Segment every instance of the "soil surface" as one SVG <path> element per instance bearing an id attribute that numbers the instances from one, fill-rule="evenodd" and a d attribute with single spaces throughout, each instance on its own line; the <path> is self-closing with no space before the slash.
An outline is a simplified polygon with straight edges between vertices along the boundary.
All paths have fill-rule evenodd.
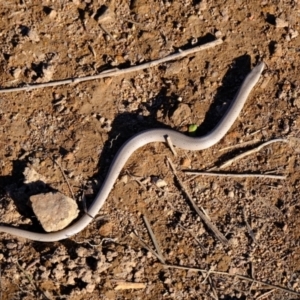
<path id="1" fill-rule="evenodd" d="M 99 1 L 93 0 L 53 1 L 9 0 L 0 3 L 0 44 L 0 84 L 3 89 L 91 75 L 115 68 L 123 69 L 153 60 L 221 38 L 222 44 L 175 61 L 125 75 L 73 84 L 0 94 L 0 199 L 1 223 L 37 232 L 44 232 L 29 204 L 29 196 L 55 190 L 71 197 L 69 184 L 82 215 L 99 190 L 114 156 L 125 141 L 140 131 L 153 128 L 171 128 L 186 133 L 190 124 L 198 124 L 197 136 L 211 131 L 224 113 L 245 77 L 256 64 L 263 60 L 266 64 L 266 69 L 232 128 L 218 144 L 204 151 L 185 151 L 178 149 L 176 158 L 165 143 L 153 143 L 138 149 L 126 164 L 98 216 L 81 233 L 60 242 L 46 243 L 32 241 L 1 233 L 0 256 L 0 299 L 278 299 L 300 299 L 300 259 L 300 184 L 298 172 L 300 168 L 300 91 L 299 66 L 300 40 L 299 32 L 300 5 L 297 1 L 197 0 L 160 1 L 132 0 Z M 186 169 L 205 171 L 274 138 L 283 138 L 288 141 L 270 144 L 222 169 L 223 173 L 285 175 L 286 179 L 247 177 L 241 178 L 209 176 L 193 177 L 184 173 Z M 228 245 L 223 245 L 203 222 L 186 198 L 166 159 L 172 159 L 178 176 L 199 208 L 228 240 Z M 149 248 L 155 249 L 142 216 L 147 217 L 166 264 L 226 273 L 209 273 L 166 267 L 135 236 L 142 238 Z M 23 174 L 26 167 L 35 170 L 43 180 L 27 183 Z M 283 290 L 236 276 L 236 274 L 287 289 Z"/>

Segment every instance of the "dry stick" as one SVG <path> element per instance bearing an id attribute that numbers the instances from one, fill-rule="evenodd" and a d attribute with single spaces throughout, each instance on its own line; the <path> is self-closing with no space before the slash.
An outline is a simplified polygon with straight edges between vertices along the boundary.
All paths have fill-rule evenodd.
<path id="1" fill-rule="evenodd" d="M 220 299 L 219 298 L 216 292 L 216 291 L 213 281 L 212 282 L 211 277 L 208 277 L 208 279 L 212 292 L 213 295 L 210 295 L 216 300 Z"/>
<path id="2" fill-rule="evenodd" d="M 116 40 L 108 30 L 101 24 L 99 24 L 100 29 L 106 34 L 113 40 Z"/>
<path id="3" fill-rule="evenodd" d="M 32 279 L 20 265 L 17 261 L 16 264 L 19 269 L 25 276 L 35 289 L 40 292 L 43 297 L 47 300 L 50 300 L 50 298 L 46 295 L 44 291 L 37 286 L 33 281 Z"/>
<path id="4" fill-rule="evenodd" d="M 175 157 L 177 157 L 177 153 L 173 145 L 170 137 L 168 135 L 166 138 L 166 141 L 171 151 Z"/>
<path id="5" fill-rule="evenodd" d="M 136 289 L 142 289 L 146 288 L 146 284 L 145 283 L 129 282 L 120 282 L 116 284 L 118 285 L 113 289 L 115 290 L 119 290 Z"/>
<path id="6" fill-rule="evenodd" d="M 167 159 L 175 177 L 177 180 L 182 190 L 187 197 L 194 209 L 200 217 L 204 222 L 216 236 L 223 244 L 228 245 L 228 241 L 226 238 L 217 228 L 206 216 L 203 212 L 200 211 L 200 210 L 195 203 L 188 191 L 185 187 L 183 183 L 178 176 L 176 172 L 175 168 L 173 164 L 169 158 L 167 158 Z"/>
<path id="7" fill-rule="evenodd" d="M 276 290 L 274 289 L 273 289 L 269 291 L 264 293 L 264 294 L 261 295 L 256 298 L 256 300 L 262 299 L 267 296 L 274 292 Z"/>
<path id="8" fill-rule="evenodd" d="M 249 141 L 241 143 L 242 144 L 237 144 L 225 147 L 217 151 L 221 152 L 225 151 L 239 147 L 239 148 L 243 147 L 250 146 L 259 142 L 261 140 L 259 139 L 256 139 Z"/>
<path id="9" fill-rule="evenodd" d="M 259 151 L 264 147 L 270 144 L 278 142 L 283 142 L 287 143 L 289 141 L 286 139 L 279 138 L 277 139 L 271 140 L 262 144 L 259 146 L 255 148 L 245 152 L 227 161 L 218 167 L 214 167 L 209 169 L 208 171 L 210 171 L 218 169 L 222 169 L 229 166 L 230 165 L 235 162 L 235 161 L 245 157 Z"/>
<path id="10" fill-rule="evenodd" d="M 61 166 L 58 162 L 57 159 L 54 159 L 54 161 L 57 165 L 59 168 L 67 184 L 71 194 L 73 198 L 73 200 L 75 200 L 75 196 L 72 189 L 66 176 Z"/>
<path id="11" fill-rule="evenodd" d="M 280 175 L 259 174 L 244 174 L 226 173 L 209 172 L 193 171 L 184 171 L 185 174 L 189 175 L 208 176 L 228 177 L 239 178 L 243 178 L 256 177 L 261 178 L 280 179 L 286 179 L 286 176 Z M 195 178 L 194 176 L 193 179 Z"/>
<path id="12" fill-rule="evenodd" d="M 223 272 L 211 270 L 208 270 L 197 268 L 173 265 L 163 265 L 163 267 L 168 268 L 174 268 L 184 270 L 190 270 L 203 273 L 209 273 L 227 276 L 228 277 L 236 277 L 240 279 L 246 280 L 252 282 L 264 285 L 273 289 L 275 289 L 292 294 L 293 295 L 300 296 L 300 293 L 294 291 L 283 287 L 271 284 L 261 281 L 250 278 L 242 275 L 236 274 L 230 274 L 227 272 Z"/>
<path id="13" fill-rule="evenodd" d="M 166 264 L 165 263 L 160 256 L 145 243 L 137 234 L 132 232 L 130 235 L 130 237 L 137 240 L 142 246 L 143 247 L 153 254 L 162 264 Z"/>
<path id="14" fill-rule="evenodd" d="M 46 83 L 38 84 L 27 85 L 23 87 L 1 89 L 0 93 L 4 93 L 22 91 L 30 91 L 34 89 L 44 88 L 47 87 L 51 87 L 74 83 L 75 84 L 82 82 L 99 79 L 107 77 L 112 77 L 122 75 L 133 72 L 156 66 L 162 63 L 170 61 L 179 59 L 188 55 L 214 47 L 223 43 L 222 39 L 218 39 L 211 42 L 186 50 L 182 50 L 177 53 L 172 54 L 166 57 L 135 66 L 124 69 L 115 69 L 106 71 L 96 75 L 93 75 L 76 78 L 65 79 Z"/>
<path id="15" fill-rule="evenodd" d="M 246 214 L 245 209 L 243 209 L 243 213 L 244 221 L 245 221 L 248 232 L 254 243 L 256 243 L 256 240 L 255 235 L 249 223 L 248 223 Z"/>
<path id="16" fill-rule="evenodd" d="M 158 244 L 156 239 L 149 222 L 145 215 L 143 215 L 143 218 L 142 216 L 144 222 L 146 226 L 152 241 L 155 247 L 156 251 L 160 257 L 160 261 L 164 264 L 165 264 L 165 260 L 163 256 L 162 252 Z"/>

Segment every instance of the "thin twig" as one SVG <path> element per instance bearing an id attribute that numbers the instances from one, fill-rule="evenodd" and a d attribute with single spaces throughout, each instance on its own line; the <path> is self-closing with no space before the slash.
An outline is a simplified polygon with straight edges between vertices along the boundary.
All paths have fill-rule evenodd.
<path id="1" fill-rule="evenodd" d="M 219 150 L 219 152 L 221 152 L 237 148 L 239 147 L 240 148 L 250 146 L 255 144 L 259 142 L 260 140 L 261 139 L 256 139 L 254 140 L 253 140 L 241 143 L 242 144 L 237 144 L 225 147 Z"/>
<path id="2" fill-rule="evenodd" d="M 213 295 L 210 295 L 216 300 L 220 299 L 219 298 L 216 291 L 214 284 L 210 276 L 208 276 L 208 279 L 212 292 Z"/>
<path id="3" fill-rule="evenodd" d="M 212 270 L 208 270 L 197 268 L 173 265 L 166 265 L 166 264 L 162 266 L 165 268 L 173 268 L 185 270 L 190 270 L 198 272 L 200 272 L 203 274 L 209 273 L 227 276 L 228 277 L 235 277 L 240 279 L 245 280 L 263 285 L 264 285 L 273 289 L 276 289 L 281 291 L 286 292 L 293 295 L 300 296 L 300 293 L 294 291 L 283 287 L 267 283 L 262 281 L 256 280 L 252 278 L 247 277 L 243 275 L 235 274 L 230 274 L 227 272 L 221 272 Z"/>
<path id="4" fill-rule="evenodd" d="M 41 293 L 41 294 L 46 300 L 50 300 L 50 298 L 46 295 L 44 291 L 39 288 L 33 281 L 32 279 L 27 273 L 20 265 L 17 261 L 16 264 L 19 269 L 25 276 L 30 283 L 35 289 Z"/>
<path id="5" fill-rule="evenodd" d="M 196 171 L 184 171 L 185 174 L 189 175 L 208 176 L 228 177 L 237 178 L 245 178 L 254 177 L 261 178 L 280 179 L 286 179 L 286 176 L 280 175 L 259 174 L 245 174 L 227 173 L 208 172 Z M 194 176 L 193 179 L 195 178 Z"/>
<path id="6" fill-rule="evenodd" d="M 274 292 L 275 290 L 276 289 L 271 289 L 273 290 L 268 291 L 261 295 L 256 298 L 256 300 L 262 299 L 267 296 Z"/>
<path id="7" fill-rule="evenodd" d="M 165 260 L 163 256 L 162 252 L 160 248 L 153 232 L 149 222 L 145 215 L 142 216 L 142 217 L 145 224 L 147 228 L 148 232 L 155 247 L 156 251 L 160 257 L 160 261 L 164 264 L 165 264 Z"/>
<path id="8" fill-rule="evenodd" d="M 67 184 L 71 194 L 73 198 L 73 200 L 75 200 L 75 196 L 72 189 L 66 176 L 60 164 L 59 164 L 57 159 L 53 159 L 55 163 L 56 163 L 60 170 Z"/>
<path id="9" fill-rule="evenodd" d="M 156 66 L 162 63 L 170 61 L 179 59 L 188 55 L 214 47 L 223 43 L 222 39 L 217 39 L 213 41 L 190 49 L 180 51 L 163 58 L 152 61 L 139 65 L 131 67 L 124 69 L 115 69 L 106 71 L 96 75 L 87 76 L 76 78 L 72 78 L 54 81 L 45 83 L 37 84 L 27 84 L 26 86 L 14 88 L 4 88 L 0 90 L 0 93 L 5 93 L 21 91 L 30 91 L 34 89 L 44 88 L 49 87 L 53 87 L 68 84 L 75 84 L 83 82 L 88 81 L 99 79 L 107 77 L 112 77 L 122 75 L 133 72 L 138 71 Z"/>
<path id="10" fill-rule="evenodd" d="M 116 40 L 108 30 L 101 24 L 99 24 L 99 28 L 113 40 Z"/>
<path id="11" fill-rule="evenodd" d="M 174 147 L 170 137 L 168 135 L 166 138 L 166 141 L 170 149 L 175 157 L 177 157 L 177 153 Z"/>
<path id="12" fill-rule="evenodd" d="M 113 289 L 118 290 L 125 290 L 132 289 L 130 290 L 137 289 L 145 289 L 147 285 L 145 283 L 131 282 L 118 282 L 116 287 Z"/>
<path id="13" fill-rule="evenodd" d="M 201 212 L 192 198 L 190 194 L 186 188 L 185 187 L 183 183 L 178 176 L 176 172 L 176 170 L 172 162 L 168 157 L 167 159 L 175 177 L 179 184 L 182 190 L 190 202 L 194 209 L 200 217 L 204 222 L 216 236 L 223 244 L 228 245 L 228 241 L 226 238 L 217 228 L 206 216 L 203 212 Z"/>
<path id="14" fill-rule="evenodd" d="M 162 264 L 166 264 L 161 260 L 161 257 L 152 249 L 135 233 L 133 231 L 130 235 L 130 237 L 137 240 L 142 246 L 143 247 L 153 254 Z"/>
<path id="15" fill-rule="evenodd" d="M 248 224 L 246 213 L 244 208 L 243 210 L 243 214 L 244 220 L 246 224 L 247 229 L 250 236 L 254 242 L 255 244 L 256 242 L 256 240 L 255 235 L 249 223 Z"/>
<path id="16" fill-rule="evenodd" d="M 235 157 L 227 161 L 221 165 L 217 167 L 210 168 L 208 171 L 210 171 L 218 169 L 222 169 L 227 167 L 232 164 L 236 161 L 247 156 L 259 151 L 264 147 L 273 143 L 279 142 L 283 142 L 287 143 L 289 141 L 286 139 L 279 138 L 277 139 L 271 140 L 264 143 L 255 148 L 238 155 Z"/>
<path id="17" fill-rule="evenodd" d="M 195 240 L 205 253 L 206 253 L 206 249 L 202 246 L 202 244 L 195 234 L 190 230 L 189 229 L 184 227 L 183 225 L 179 224 L 177 225 L 182 228 L 184 230 L 188 232 Z"/>

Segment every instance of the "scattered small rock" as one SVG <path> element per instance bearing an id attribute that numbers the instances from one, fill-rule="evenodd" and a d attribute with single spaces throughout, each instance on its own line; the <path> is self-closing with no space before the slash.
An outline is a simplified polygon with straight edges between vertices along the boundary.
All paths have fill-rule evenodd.
<path id="1" fill-rule="evenodd" d="M 108 222 L 101 226 L 101 228 L 99 230 L 99 234 L 104 237 L 110 236 L 112 234 L 113 230 L 113 224 L 112 222 Z"/>
<path id="2" fill-rule="evenodd" d="M 29 29 L 27 33 L 28 36 L 31 41 L 35 42 L 39 42 L 40 40 L 39 36 L 36 30 L 32 29 Z"/>
<path id="3" fill-rule="evenodd" d="M 213 182 L 212 185 L 212 190 L 216 190 L 218 188 L 218 184 L 215 182 Z"/>
<path id="4" fill-rule="evenodd" d="M 57 11 L 56 11 L 52 9 L 49 14 L 49 16 L 51 19 L 55 19 L 57 15 Z"/>
<path id="5" fill-rule="evenodd" d="M 14 249 L 18 246 L 17 245 L 16 243 L 9 242 L 11 243 L 7 243 L 6 246 L 6 248 L 10 250 Z"/>
<path id="6" fill-rule="evenodd" d="M 207 8 L 207 1 L 206 0 L 202 0 L 199 5 L 199 10 L 202 11 L 206 10 Z"/>
<path id="7" fill-rule="evenodd" d="M 86 287 L 87 294 L 88 293 L 92 293 L 94 290 L 96 286 L 95 284 L 89 283 Z"/>
<path id="8" fill-rule="evenodd" d="M 157 177 L 153 177 L 151 180 L 153 184 L 154 183 L 158 188 L 161 188 L 167 186 L 167 182 Z"/>
<path id="9" fill-rule="evenodd" d="M 33 210 L 37 218 L 46 232 L 51 232 L 60 230 L 64 228 L 68 225 L 77 217 L 79 212 L 76 202 L 72 199 L 58 192 L 54 193 L 52 191 L 48 193 L 40 194 L 32 196 L 30 198 Z"/>
<path id="10" fill-rule="evenodd" d="M 79 257 L 83 257 L 87 256 L 87 249 L 83 247 L 80 247 L 76 249 L 76 253 Z"/>
<path id="11" fill-rule="evenodd" d="M 52 277 L 56 279 L 57 280 L 58 280 L 62 279 L 65 275 L 64 265 L 61 263 L 59 264 L 58 264 L 54 270 L 52 272 Z"/>
<path id="12" fill-rule="evenodd" d="M 87 283 L 90 283 L 92 279 L 92 272 L 90 270 L 86 270 L 80 277 L 82 280 L 83 281 Z"/>
<path id="13" fill-rule="evenodd" d="M 220 30 L 217 30 L 215 33 L 215 37 L 217 38 L 221 38 L 223 34 L 222 33 Z"/>
<path id="14" fill-rule="evenodd" d="M 22 72 L 22 69 L 20 68 L 16 68 L 12 73 L 12 74 L 15 79 L 19 79 L 20 76 Z"/>
<path id="15" fill-rule="evenodd" d="M 106 255 L 106 259 L 108 262 L 112 262 L 114 259 L 114 258 L 118 256 L 118 253 L 113 251 L 108 251 Z"/>
<path id="16" fill-rule="evenodd" d="M 174 112 L 172 116 L 172 119 L 176 127 L 177 126 L 181 126 L 179 125 L 183 123 L 181 122 L 188 120 L 191 114 L 191 110 L 189 106 L 189 105 L 182 103 L 181 102 L 178 106 L 178 107 Z"/>
<path id="17" fill-rule="evenodd" d="M 234 198 L 234 192 L 233 191 L 229 191 L 228 193 L 228 197 L 233 198 Z"/>
<path id="18" fill-rule="evenodd" d="M 52 80 L 54 72 L 55 72 L 55 69 L 53 65 L 48 65 L 44 67 L 43 68 L 43 80 L 44 82 L 48 82 L 48 81 Z"/>
<path id="19" fill-rule="evenodd" d="M 191 160 L 188 158 L 182 158 L 181 161 L 181 166 L 185 168 L 190 168 L 191 166 Z"/>
<path id="20" fill-rule="evenodd" d="M 289 41 L 295 38 L 299 35 L 299 32 L 297 30 L 289 29 L 289 31 L 285 38 L 288 42 Z"/>
<path id="21" fill-rule="evenodd" d="M 108 7 L 104 6 L 102 6 L 102 13 L 99 15 L 96 14 L 96 17 L 95 17 L 99 23 L 105 23 L 112 22 L 114 19 L 114 12 L 109 9 Z"/>
<path id="22" fill-rule="evenodd" d="M 37 172 L 32 168 L 30 167 L 26 167 L 24 170 L 23 174 L 25 178 L 24 183 L 26 184 L 39 181 L 46 182 L 46 178 Z"/>
<path id="23" fill-rule="evenodd" d="M 288 22 L 286 22 L 286 21 L 282 19 L 277 17 L 275 20 L 275 25 L 277 28 L 281 28 L 288 27 Z"/>
<path id="24" fill-rule="evenodd" d="M 125 184 L 129 183 L 128 182 L 128 175 L 124 175 L 120 178 L 120 182 L 121 182 Z"/>

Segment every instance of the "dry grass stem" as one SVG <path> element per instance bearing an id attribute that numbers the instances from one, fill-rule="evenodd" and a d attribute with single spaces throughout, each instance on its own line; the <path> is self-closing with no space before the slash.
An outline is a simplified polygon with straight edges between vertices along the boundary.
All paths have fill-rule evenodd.
<path id="1" fill-rule="evenodd" d="M 158 243 L 152 230 L 149 222 L 145 215 L 143 215 L 143 220 L 147 228 L 148 232 L 155 247 L 156 251 L 158 254 L 160 258 L 160 261 L 165 264 L 165 260 L 164 258 L 161 250 Z"/>
<path id="2" fill-rule="evenodd" d="M 53 298 L 48 296 L 47 296 L 44 291 L 43 291 L 36 285 L 32 279 L 27 273 L 20 265 L 17 261 L 16 264 L 18 268 L 24 275 L 30 283 L 34 288 L 35 289 L 40 293 L 43 298 L 47 300 L 51 300 Z"/>
<path id="3" fill-rule="evenodd" d="M 99 23 L 99 28 L 113 40 L 116 40 L 108 30 L 106 29 L 104 25 L 100 24 Z"/>
<path id="4" fill-rule="evenodd" d="M 185 171 L 185 174 L 189 175 L 208 176 L 228 177 L 237 178 L 249 178 L 253 177 L 258 178 L 280 179 L 286 179 L 286 176 L 282 175 L 278 175 L 260 174 L 245 174 L 227 173 L 208 172 L 194 171 Z M 191 179 L 198 177 L 196 176 Z"/>
<path id="5" fill-rule="evenodd" d="M 194 209 L 206 225 L 224 245 L 228 245 L 228 241 L 226 238 L 217 228 L 206 216 L 203 212 L 200 211 L 200 210 L 195 203 L 190 194 L 179 177 L 178 176 L 175 168 L 172 162 L 168 157 L 167 159 L 168 161 L 171 169 L 183 192 L 186 196 L 193 207 Z"/>
<path id="6" fill-rule="evenodd" d="M 153 254 L 162 264 L 166 264 L 165 263 L 160 256 L 145 243 L 137 234 L 132 232 L 130 235 L 130 237 L 138 241 L 141 245 L 143 247 Z"/>
<path id="7" fill-rule="evenodd" d="M 264 143 L 255 148 L 240 154 L 233 158 L 227 161 L 221 165 L 217 167 L 214 167 L 208 170 L 209 171 L 215 170 L 217 169 L 221 169 L 225 168 L 229 166 L 238 160 L 250 155 L 259 151 L 264 147 L 265 147 L 273 143 L 280 142 L 288 143 L 287 142 L 289 141 L 286 139 L 279 138 L 277 139 L 271 140 Z"/>
<path id="8" fill-rule="evenodd" d="M 246 226 L 249 234 L 253 241 L 256 243 L 255 235 L 249 223 L 248 224 L 246 213 L 244 209 L 243 210 L 243 215 Z M 252 268 L 251 269 L 252 271 Z"/>
<path id="9" fill-rule="evenodd" d="M 221 152 L 234 149 L 239 147 L 240 148 L 250 146 L 255 144 L 259 142 L 261 140 L 259 139 L 256 139 L 249 141 L 241 143 L 242 144 L 237 144 L 226 147 L 223 148 L 218 151 Z"/>
<path id="10" fill-rule="evenodd" d="M 61 165 L 59 163 L 57 159 L 54 159 L 55 164 L 56 163 L 60 170 L 68 186 L 70 192 L 72 196 L 73 200 L 75 200 L 75 196 L 68 180 Z"/>
<path id="11" fill-rule="evenodd" d="M 170 149 L 175 157 L 177 157 L 177 153 L 173 145 L 170 137 L 168 135 L 166 138 L 166 141 Z"/>
<path id="12" fill-rule="evenodd" d="M 212 270 L 208 270 L 197 268 L 173 265 L 165 265 L 162 267 L 167 268 L 174 268 L 184 270 L 190 270 L 198 272 L 202 272 L 200 273 L 205 274 L 207 273 L 221 275 L 229 277 L 234 277 L 251 282 L 252 282 L 263 285 L 269 287 L 273 289 L 276 289 L 293 295 L 300 296 L 300 293 L 294 291 L 283 287 L 271 284 L 261 281 L 250 278 L 243 275 L 235 274 L 230 274 L 227 272 L 221 272 Z"/>
<path id="13" fill-rule="evenodd" d="M 258 300 L 262 299 L 266 297 L 272 293 L 275 292 L 275 289 L 273 289 L 269 291 L 264 293 L 264 294 L 261 295 L 256 298 L 256 300 Z"/>
<path id="14" fill-rule="evenodd" d="M 142 283 L 128 282 L 120 282 L 116 284 L 118 285 L 113 289 L 118 290 L 136 289 L 142 289 L 146 288 L 146 284 Z"/>
<path id="15" fill-rule="evenodd" d="M 0 93 L 5 93 L 23 91 L 30 91 L 34 89 L 38 89 L 42 88 L 59 86 L 69 84 L 77 84 L 82 82 L 94 80 L 109 77 L 113 77 L 129 73 L 134 72 L 153 67 L 166 62 L 179 59 L 191 54 L 208 49 L 214 47 L 223 43 L 222 39 L 217 39 L 213 41 L 187 50 L 182 50 L 177 53 L 172 54 L 166 57 L 135 66 L 124 69 L 115 69 L 106 71 L 96 75 L 85 76 L 83 77 L 66 79 L 60 80 L 39 84 L 27 84 L 26 86 L 14 88 L 6 88 L 0 89 Z M 103 31 L 103 25 L 102 28 Z"/>

